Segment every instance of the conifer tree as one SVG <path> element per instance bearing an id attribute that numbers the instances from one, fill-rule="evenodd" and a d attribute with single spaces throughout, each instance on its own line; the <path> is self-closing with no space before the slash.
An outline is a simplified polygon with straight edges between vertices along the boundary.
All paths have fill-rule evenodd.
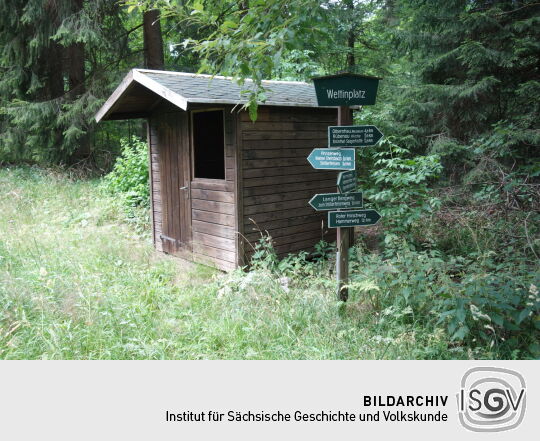
<path id="1" fill-rule="evenodd" d="M 486 157 L 510 166 L 515 161 L 531 174 L 539 176 L 538 147 L 540 139 L 538 118 L 540 107 L 540 5 L 534 0 L 450 0 L 443 2 L 418 2 L 410 0 L 392 1 L 392 11 L 401 17 L 401 30 L 398 34 L 401 51 L 408 53 L 411 73 L 416 76 L 417 84 L 406 88 L 394 115 L 403 126 L 403 133 L 410 135 L 409 139 L 420 151 L 429 147 L 447 157 L 449 168 L 478 165 L 480 156 Z"/>
<path id="2" fill-rule="evenodd" d="M 2 134 L 0 141 L 0 160 L 19 160 L 50 161 L 58 163 L 70 163 L 90 154 L 89 134 L 94 130 L 93 115 L 109 91 L 113 81 L 122 73 L 118 71 L 119 64 L 129 53 L 121 6 L 116 1 L 104 0 L 89 1 L 73 0 L 0 0 L 0 123 Z"/>

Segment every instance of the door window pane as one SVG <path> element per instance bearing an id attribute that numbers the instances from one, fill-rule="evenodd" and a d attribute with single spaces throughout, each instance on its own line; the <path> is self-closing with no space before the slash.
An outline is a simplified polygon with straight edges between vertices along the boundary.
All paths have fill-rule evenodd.
<path id="1" fill-rule="evenodd" d="M 193 112 L 193 132 L 194 154 L 194 176 L 197 178 L 220 179 L 225 179 L 225 157 L 224 134 L 224 115 L 221 109 L 216 111 Z"/>

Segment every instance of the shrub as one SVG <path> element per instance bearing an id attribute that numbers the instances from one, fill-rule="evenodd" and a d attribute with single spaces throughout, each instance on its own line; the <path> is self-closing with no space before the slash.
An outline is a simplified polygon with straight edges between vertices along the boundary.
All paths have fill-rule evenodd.
<path id="1" fill-rule="evenodd" d="M 540 275 L 522 262 L 509 260 L 497 263 L 493 252 L 467 259 L 462 259 L 463 272 L 447 293 L 441 293 L 439 322 L 446 324 L 449 334 L 453 340 L 469 340 L 470 342 L 483 343 L 502 351 L 510 358 L 523 358 L 523 354 L 535 356 L 540 355 L 540 348 L 538 344 L 540 303 L 538 292 Z"/>
<path id="2" fill-rule="evenodd" d="M 121 155 L 118 157 L 112 170 L 104 179 L 106 188 L 113 194 L 119 193 L 123 194 L 128 205 L 133 206 L 149 206 L 149 183 L 148 152 L 146 144 L 143 140 L 135 139 L 131 140 L 123 139 L 120 141 L 122 148 Z"/>
<path id="3" fill-rule="evenodd" d="M 515 358 L 537 357 L 540 353 L 538 342 L 540 326 L 540 298 L 538 294 L 540 275 L 522 255 L 501 262 L 493 252 L 462 257 L 449 256 L 445 258 L 436 250 L 415 251 L 405 242 L 392 235 L 387 235 L 387 248 L 394 248 L 394 253 L 386 253 L 386 257 L 372 254 L 367 255 L 356 249 L 352 261 L 350 291 L 353 299 L 358 298 L 369 304 L 369 309 L 375 313 L 379 320 L 400 323 L 422 322 L 425 326 L 444 327 L 452 345 L 474 348 L 485 347 L 497 353 L 498 357 Z M 507 250 L 508 257 L 514 250 Z"/>
<path id="4" fill-rule="evenodd" d="M 390 231 L 405 234 L 410 233 L 412 226 L 433 213 L 440 207 L 440 200 L 430 192 L 428 184 L 438 178 L 442 170 L 442 166 L 438 155 L 415 156 L 407 148 L 400 146 L 388 139 L 383 139 L 376 148 L 360 152 L 361 158 L 372 162 L 371 170 L 366 170 L 367 176 L 363 186 L 365 198 L 381 213 L 385 227 Z"/>

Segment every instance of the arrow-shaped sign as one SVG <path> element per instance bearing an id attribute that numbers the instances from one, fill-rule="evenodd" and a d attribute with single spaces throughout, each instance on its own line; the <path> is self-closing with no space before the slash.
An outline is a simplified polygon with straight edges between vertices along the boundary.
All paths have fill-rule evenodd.
<path id="1" fill-rule="evenodd" d="M 375 126 L 371 125 L 364 125 L 360 126 L 328 126 L 328 143 L 329 147 L 362 147 L 375 145 L 383 136 L 382 132 Z"/>
<path id="2" fill-rule="evenodd" d="M 310 154 L 307 159 L 315 169 L 338 170 L 355 170 L 355 149 L 343 149 L 321 148 L 315 148 Z"/>
<path id="3" fill-rule="evenodd" d="M 330 211 L 328 214 L 328 226 L 331 228 L 350 227 L 359 226 L 367 226 L 376 224 L 381 217 L 377 211 L 369 209 L 371 210 L 334 211 Z"/>
<path id="4" fill-rule="evenodd" d="M 342 172 L 339 173 L 337 183 L 338 189 L 340 193 L 347 193 L 352 191 L 356 189 L 357 178 L 355 169 L 350 171 Z"/>
<path id="5" fill-rule="evenodd" d="M 317 194 L 313 196 L 309 203 L 316 211 L 340 209 L 361 208 L 363 207 L 362 192 L 354 192 L 356 193 L 339 194 L 341 193 Z"/>

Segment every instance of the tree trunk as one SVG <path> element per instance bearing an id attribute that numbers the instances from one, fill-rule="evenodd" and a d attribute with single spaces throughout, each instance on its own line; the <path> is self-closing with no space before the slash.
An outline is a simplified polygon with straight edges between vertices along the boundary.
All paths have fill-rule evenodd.
<path id="1" fill-rule="evenodd" d="M 85 52 L 84 43 L 75 43 L 68 48 L 69 60 L 69 81 L 70 97 L 73 99 L 81 95 L 85 92 Z"/>
<path id="2" fill-rule="evenodd" d="M 85 91 L 85 50 L 84 43 L 74 43 L 68 48 L 69 64 L 69 82 L 70 96 L 73 100 L 78 96 L 82 95 Z M 72 0 L 73 13 L 77 14 L 81 12 L 83 7 L 83 0 Z"/>
<path id="3" fill-rule="evenodd" d="M 64 96 L 64 81 L 63 74 L 62 55 L 63 47 L 55 42 L 51 42 L 47 52 L 48 60 L 48 72 L 47 81 L 49 96 L 50 100 Z"/>
<path id="4" fill-rule="evenodd" d="M 347 67 L 349 70 L 353 70 L 356 64 L 355 59 L 354 49 L 355 43 L 355 36 L 353 31 L 349 31 L 348 38 L 348 49 L 346 63 Z"/>
<path id="5" fill-rule="evenodd" d="M 160 21 L 160 11 L 156 9 L 152 9 L 143 13 L 143 26 L 145 67 L 151 69 L 164 70 L 164 65 L 163 42 Z"/>
<path id="6" fill-rule="evenodd" d="M 397 25 L 399 21 L 396 15 L 396 9 L 395 0 L 386 0 L 384 3 L 382 8 L 383 12 L 383 18 L 387 25 L 391 26 L 395 26 Z"/>
<path id="7" fill-rule="evenodd" d="M 84 43 L 73 43 L 67 49 L 69 61 L 68 67 L 69 98 L 73 102 L 86 92 L 85 83 L 85 48 Z M 87 134 L 83 134 L 78 141 L 79 144 L 73 153 L 71 160 L 76 161 L 88 158 L 91 154 L 91 147 L 90 140 Z M 72 14 L 79 14 L 83 8 L 83 0 L 72 0 Z"/>
<path id="8" fill-rule="evenodd" d="M 347 48 L 348 46 L 346 61 L 346 67 L 348 71 L 353 71 L 356 64 L 355 59 L 354 47 L 355 47 L 356 38 L 354 26 L 355 25 L 351 24 L 351 28 L 348 32 L 347 39 Z M 350 13 L 352 17 L 354 9 L 354 4 L 353 0 L 347 0 L 345 3 Z"/>

